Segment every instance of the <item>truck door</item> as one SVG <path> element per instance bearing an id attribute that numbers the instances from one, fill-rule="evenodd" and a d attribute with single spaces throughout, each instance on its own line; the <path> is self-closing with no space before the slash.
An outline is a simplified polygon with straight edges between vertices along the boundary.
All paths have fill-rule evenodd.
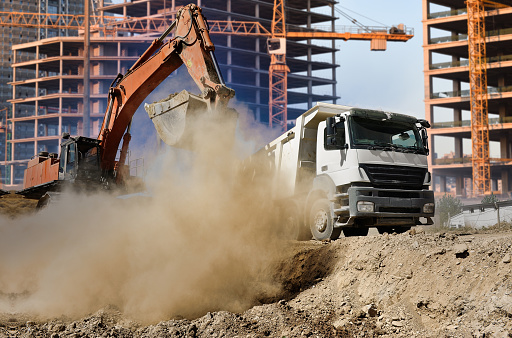
<path id="1" fill-rule="evenodd" d="M 76 159 L 77 161 L 76 152 L 76 143 L 70 143 L 68 144 L 62 145 L 61 150 L 61 154 L 59 166 L 59 179 L 64 180 L 71 180 L 75 178 L 76 174 Z"/>
<path id="2" fill-rule="evenodd" d="M 346 123 L 343 119 L 335 124 L 335 142 L 327 142 L 327 130 L 325 121 L 319 124 L 317 144 L 317 175 L 329 173 L 342 170 L 346 161 L 347 152 L 348 146 L 346 140 L 346 129 L 345 127 Z"/>

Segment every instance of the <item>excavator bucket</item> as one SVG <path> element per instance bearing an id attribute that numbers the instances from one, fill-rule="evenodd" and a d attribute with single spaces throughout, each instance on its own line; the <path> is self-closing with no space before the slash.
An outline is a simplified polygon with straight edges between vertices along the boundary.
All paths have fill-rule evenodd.
<path id="1" fill-rule="evenodd" d="M 193 123 L 190 121 L 208 111 L 209 105 L 206 100 L 183 89 L 180 93 L 172 94 L 167 98 L 151 104 L 145 104 L 145 108 L 149 116 L 153 122 L 160 137 L 166 144 L 173 146 L 179 145 L 180 140 L 187 134 L 187 127 L 192 128 Z"/>
<path id="2" fill-rule="evenodd" d="M 171 146 L 188 149 L 191 145 L 191 135 L 193 135 L 193 128 L 197 127 L 199 119 L 209 118 L 218 120 L 222 119 L 223 132 L 227 135 L 228 133 L 232 134 L 233 140 L 235 131 L 238 114 L 233 108 L 225 108 L 221 111 L 212 111 L 209 101 L 199 96 L 192 94 L 185 90 L 176 94 L 172 94 L 165 99 L 149 104 L 146 103 L 144 106 L 160 137 L 164 142 Z"/>

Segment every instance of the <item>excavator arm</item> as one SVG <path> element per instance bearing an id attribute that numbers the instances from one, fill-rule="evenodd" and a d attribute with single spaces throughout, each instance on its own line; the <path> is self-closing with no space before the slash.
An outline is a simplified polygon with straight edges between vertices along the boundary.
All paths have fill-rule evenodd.
<path id="1" fill-rule="evenodd" d="M 215 48 L 210 38 L 207 23 L 199 7 L 192 3 L 180 9 L 173 24 L 157 39 L 153 43 L 132 67 L 123 75 L 119 74 L 112 84 L 108 96 L 108 108 L 98 138 L 101 150 L 101 167 L 103 171 L 110 172 L 116 168 L 116 156 L 120 142 L 124 134 L 124 139 L 119 160 L 119 164 L 124 164 L 130 138 L 130 128 L 132 117 L 145 98 L 163 81 L 174 71 L 184 64 L 193 79 L 201 91 L 201 99 L 207 103 L 207 112 L 214 116 L 223 114 L 229 101 L 234 95 L 234 91 L 225 85 L 213 52 Z M 174 30 L 174 37 L 164 44 L 164 40 L 170 32 Z M 154 119 L 157 130 L 161 130 Z"/>

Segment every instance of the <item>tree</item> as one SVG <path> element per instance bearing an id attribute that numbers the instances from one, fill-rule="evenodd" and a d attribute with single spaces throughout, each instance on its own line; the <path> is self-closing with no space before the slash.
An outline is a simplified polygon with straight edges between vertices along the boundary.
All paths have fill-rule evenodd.
<path id="1" fill-rule="evenodd" d="M 493 204 L 499 201 L 499 200 L 491 191 L 491 194 L 484 197 L 481 202 L 483 204 Z"/>
<path id="2" fill-rule="evenodd" d="M 463 203 L 460 200 L 450 195 L 446 194 L 443 197 L 437 200 L 436 210 L 440 216 L 440 220 L 442 225 L 446 224 L 448 222 L 449 218 L 460 213 L 462 210 Z"/>

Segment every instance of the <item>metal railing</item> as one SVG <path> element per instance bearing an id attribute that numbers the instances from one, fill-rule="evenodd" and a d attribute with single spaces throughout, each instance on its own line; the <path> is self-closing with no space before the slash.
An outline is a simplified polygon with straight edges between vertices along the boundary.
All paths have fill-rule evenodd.
<path id="1" fill-rule="evenodd" d="M 460 41 L 464 41 L 468 38 L 467 34 L 458 34 L 460 35 L 447 36 L 443 37 L 431 38 L 429 44 L 435 44 L 449 42 Z M 488 31 L 486 33 L 486 37 L 490 37 L 494 36 L 512 34 L 512 28 L 506 28 L 508 29 L 503 29 Z"/>
<path id="2" fill-rule="evenodd" d="M 464 67 L 469 66 L 469 60 L 463 60 L 459 61 L 446 62 L 431 64 L 430 67 L 431 70 L 438 69 L 450 68 L 455 67 Z M 500 62 L 511 61 L 512 59 L 512 55 L 501 55 L 503 56 L 498 56 L 486 58 L 486 63 L 495 63 Z"/>
<path id="3" fill-rule="evenodd" d="M 469 97 L 470 95 L 470 90 L 463 90 L 461 91 L 446 91 L 434 93 L 433 92 L 430 96 L 431 99 L 447 98 L 462 97 Z M 489 87 L 487 90 L 488 94 L 497 94 L 507 92 L 512 92 L 512 86 L 505 86 L 501 87 Z"/>
<path id="4" fill-rule="evenodd" d="M 430 13 L 427 17 L 428 19 L 432 19 L 444 17 L 454 16 L 458 15 L 467 14 L 467 8 L 462 8 L 464 9 L 457 9 L 446 11 L 438 12 L 434 13 Z"/>
<path id="5" fill-rule="evenodd" d="M 460 164 L 468 164 L 472 163 L 472 157 L 470 156 L 466 156 L 462 158 L 442 158 L 434 159 L 433 162 L 434 165 L 439 165 Z M 499 164 L 505 162 L 510 162 L 511 160 L 512 159 L 495 158 L 491 158 L 489 159 L 491 164 Z"/>
<path id="6" fill-rule="evenodd" d="M 464 120 L 460 121 L 438 122 L 432 124 L 432 128 L 444 128 L 463 127 L 467 127 L 471 126 L 471 121 L 469 120 Z M 498 118 L 490 118 L 488 119 L 489 123 L 489 125 L 493 125 L 507 123 L 512 123 L 512 116 L 506 116 L 508 117 Z"/>
<path id="7" fill-rule="evenodd" d="M 304 27 L 299 27 L 290 25 L 289 27 L 287 26 L 288 31 L 293 32 L 325 32 L 348 33 L 354 34 L 369 33 L 376 33 L 399 34 L 414 35 L 414 28 L 403 26 L 403 29 L 399 29 L 398 27 L 394 26 L 366 26 L 362 27 L 354 26 L 336 25 L 333 32 L 331 25 L 314 25 L 310 28 Z"/>

